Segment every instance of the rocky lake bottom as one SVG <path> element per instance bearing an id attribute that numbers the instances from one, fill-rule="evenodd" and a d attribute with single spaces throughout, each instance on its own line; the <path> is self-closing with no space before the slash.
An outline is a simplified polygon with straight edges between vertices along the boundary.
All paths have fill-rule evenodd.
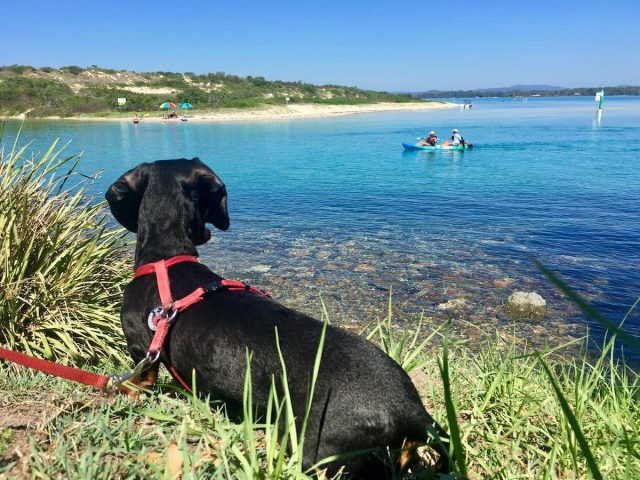
<path id="1" fill-rule="evenodd" d="M 248 254 L 239 247 L 221 240 L 203 249 L 203 260 L 219 273 L 263 288 L 270 292 L 278 302 L 317 318 L 321 317 L 324 301 L 331 323 L 359 332 L 387 315 L 389 298 L 391 294 L 394 325 L 399 329 L 414 329 L 423 317 L 425 335 L 452 317 L 453 339 L 473 342 L 498 336 L 521 347 L 527 345 L 539 348 L 558 345 L 580 337 L 586 333 L 584 325 L 574 319 L 580 312 L 535 269 L 526 258 L 505 263 L 493 260 L 480 246 L 466 245 L 458 249 L 449 247 L 445 254 L 433 249 L 433 240 L 414 238 L 409 242 L 405 239 L 401 245 L 413 245 L 411 249 L 404 250 L 390 247 L 399 244 L 383 234 L 374 238 L 330 239 L 307 235 L 288 245 L 281 245 L 275 236 L 265 235 L 253 245 L 241 242 L 246 247 L 261 252 Z M 516 291 L 537 292 L 546 300 L 547 308 L 545 318 L 513 318 L 507 315 L 504 308 L 510 295 Z"/>

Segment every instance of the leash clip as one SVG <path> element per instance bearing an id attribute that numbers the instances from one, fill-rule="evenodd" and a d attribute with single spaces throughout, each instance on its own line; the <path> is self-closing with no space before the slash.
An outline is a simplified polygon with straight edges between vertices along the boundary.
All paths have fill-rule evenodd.
<path id="1" fill-rule="evenodd" d="M 149 353 L 132 369 L 121 374 L 113 374 L 109 376 L 110 380 L 110 387 L 106 389 L 107 392 L 112 393 L 117 393 L 121 384 L 133 378 L 137 377 L 153 366 L 158 360 L 160 356 L 160 352 L 157 352 L 154 357 Z"/>
<path id="2" fill-rule="evenodd" d="M 162 306 L 158 306 L 149 313 L 147 320 L 148 326 L 150 330 L 155 332 L 157 329 L 157 323 L 160 318 L 166 318 L 170 324 L 176 318 L 178 311 L 173 309 L 170 306 L 167 313 Z"/>

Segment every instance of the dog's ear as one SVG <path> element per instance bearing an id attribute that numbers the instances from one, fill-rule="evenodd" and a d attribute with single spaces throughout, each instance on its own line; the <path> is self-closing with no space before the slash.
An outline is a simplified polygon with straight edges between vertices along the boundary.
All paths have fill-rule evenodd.
<path id="1" fill-rule="evenodd" d="M 216 174 L 209 170 L 208 172 L 201 172 L 198 176 L 198 186 L 200 193 L 200 200 L 206 211 L 205 218 L 205 222 L 210 223 L 221 230 L 228 230 L 230 223 L 227 208 L 227 194 L 225 185 Z"/>
<path id="2" fill-rule="evenodd" d="M 148 182 L 150 164 L 144 163 L 122 175 L 117 181 L 112 184 L 105 195 L 105 197 L 108 202 L 112 213 L 118 222 L 130 231 L 136 233 L 138 228 L 138 219 L 141 202 Z"/>

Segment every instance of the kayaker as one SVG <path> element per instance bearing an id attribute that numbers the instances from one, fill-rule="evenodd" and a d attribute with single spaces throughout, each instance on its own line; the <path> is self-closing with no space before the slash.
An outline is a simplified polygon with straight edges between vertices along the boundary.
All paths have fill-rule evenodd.
<path id="1" fill-rule="evenodd" d="M 452 138 L 451 136 L 452 143 L 454 146 L 459 145 L 465 145 L 465 141 L 463 137 L 460 134 L 458 129 L 453 129 L 452 134 L 453 132 Z"/>
<path id="2" fill-rule="evenodd" d="M 429 136 L 420 140 L 416 145 L 427 146 L 436 146 L 437 144 L 438 138 L 435 132 L 436 131 L 429 131 Z"/>

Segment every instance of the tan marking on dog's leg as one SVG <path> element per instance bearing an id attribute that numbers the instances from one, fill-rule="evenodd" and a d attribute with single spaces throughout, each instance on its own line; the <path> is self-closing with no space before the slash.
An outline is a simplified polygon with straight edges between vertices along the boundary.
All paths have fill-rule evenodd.
<path id="1" fill-rule="evenodd" d="M 137 398 L 142 390 L 151 388 L 156 383 L 159 371 L 160 364 L 156 363 L 151 367 L 137 377 L 130 380 L 125 383 L 131 384 L 133 388 L 123 384 L 119 386 L 120 392 L 125 394 L 130 397 Z"/>
<path id="2" fill-rule="evenodd" d="M 400 472 L 405 473 L 408 467 L 415 458 L 417 454 L 417 448 L 425 444 L 422 442 L 411 440 L 406 440 L 403 444 L 402 449 L 398 457 L 398 465 Z"/>

